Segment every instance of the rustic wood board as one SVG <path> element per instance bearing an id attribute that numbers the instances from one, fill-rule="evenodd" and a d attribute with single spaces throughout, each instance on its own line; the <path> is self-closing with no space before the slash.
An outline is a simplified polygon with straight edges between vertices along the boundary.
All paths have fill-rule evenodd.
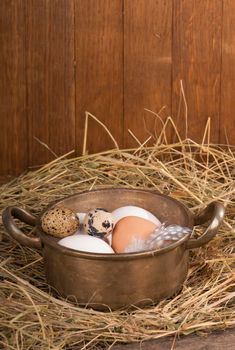
<path id="1" fill-rule="evenodd" d="M 26 99 L 26 76 L 25 53 L 24 49 L 25 43 L 25 36 L 24 13 L 25 9 L 20 0 L 12 0 L 10 1 L 1 1 L 0 6 L 0 174 L 9 174 L 11 173 L 18 174 L 24 170 L 27 166 L 28 162 L 27 150 L 28 146 L 27 137 L 27 122 Z"/>
<path id="2" fill-rule="evenodd" d="M 147 4 L 145 0 L 125 0 L 124 3 L 124 124 L 125 146 L 138 146 L 138 144 L 128 133 L 129 128 L 139 140 L 141 142 L 145 141 L 151 134 L 158 134 L 162 126 L 157 117 L 145 110 L 145 108 L 157 113 L 165 106 L 167 107 L 159 113 L 164 121 L 167 115 L 171 114 L 171 72 L 172 54 L 171 50 L 172 46 L 172 0 L 148 0 Z M 145 119 L 146 128 L 144 124 Z"/>
<path id="3" fill-rule="evenodd" d="M 229 142 L 231 144 L 235 144 L 235 4 L 234 0 L 225 0 L 223 7 L 223 26 L 222 49 L 222 65 L 221 69 L 222 71 L 221 94 L 221 102 L 220 125 L 220 142 L 225 143 Z"/>
<path id="4" fill-rule="evenodd" d="M 11 181 L 13 178 L 13 177 L 6 175 L 0 175 L 0 185 L 4 184 Z"/>
<path id="5" fill-rule="evenodd" d="M 74 14 L 73 1 L 61 0 L 51 1 L 43 0 L 39 1 L 35 0 L 27 1 L 26 16 L 27 40 L 26 50 L 27 54 L 27 88 L 28 110 L 29 129 L 28 133 L 29 147 L 28 151 L 29 155 L 29 166 L 41 164 L 49 161 L 60 155 L 75 149 L 75 88 L 74 65 Z M 47 147 L 43 146 L 37 139 L 46 144 L 53 152 L 49 151 Z"/>
<path id="6" fill-rule="evenodd" d="M 75 0 L 75 50 L 76 72 L 76 148 L 78 153 L 82 152 L 85 120 L 85 112 L 88 111 L 96 116 L 101 122 L 105 124 L 121 147 L 123 138 L 123 13 L 123 1 L 117 0 L 85 0 Z M 110 148 L 114 148 L 114 144 L 111 139 L 101 126 L 97 124 L 98 123 L 89 117 L 89 132 L 87 142 L 87 149 L 89 153 L 101 151 Z"/>
<path id="7" fill-rule="evenodd" d="M 179 115 L 178 110 L 180 98 L 180 80 L 182 79 L 188 110 L 188 136 L 197 141 L 201 142 L 207 118 L 211 118 L 211 141 L 234 144 L 235 140 L 234 116 L 235 104 L 235 66 L 234 61 L 235 5 L 233 0 L 95 0 L 24 0 L 0 0 L 0 42 L 1 48 L 0 65 L 0 174 L 18 174 L 28 167 L 42 164 L 73 149 L 78 156 L 82 152 L 85 118 L 85 110 L 89 111 L 108 127 L 120 146 L 131 147 L 139 144 L 128 132 L 129 128 L 142 143 L 150 134 L 154 136 L 160 132 L 161 122 L 156 116 L 144 110 L 146 108 L 159 113 L 163 121 L 171 114 L 184 138 L 186 133 L 185 120 L 185 112 L 183 102 Z M 96 122 L 90 119 L 87 149 L 90 153 L 112 148 L 114 144 L 102 127 Z"/>
<path id="8" fill-rule="evenodd" d="M 205 336 L 190 335 L 178 338 L 170 337 L 170 338 L 148 341 L 140 343 L 133 343 L 125 345 L 118 345 L 113 347 L 112 350 L 139 350 L 137 349 L 146 350 L 235 350 L 235 331 L 233 328 L 232 330 L 218 331 L 212 333 Z"/>
<path id="9" fill-rule="evenodd" d="M 177 125 L 183 137 L 187 135 L 196 141 L 202 141 L 203 132 L 208 118 L 211 117 L 211 142 L 219 142 L 220 89 L 221 67 L 221 48 L 222 0 L 183 0 L 181 1 L 174 1 L 173 24 L 173 70 L 172 75 L 173 83 L 172 106 L 172 113 L 176 119 Z M 178 116 L 178 110 L 180 98 L 180 80 L 182 80 L 188 107 L 188 128 L 186 127 L 184 106 L 182 105 L 181 112 Z"/>

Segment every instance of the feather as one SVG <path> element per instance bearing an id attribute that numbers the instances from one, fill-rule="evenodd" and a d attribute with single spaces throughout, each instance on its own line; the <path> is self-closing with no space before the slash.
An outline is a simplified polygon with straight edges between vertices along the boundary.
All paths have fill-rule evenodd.
<path id="1" fill-rule="evenodd" d="M 130 244 L 125 248 L 125 253 L 136 252 L 151 250 L 159 249 L 165 247 L 182 238 L 187 235 L 191 235 L 192 231 L 193 230 L 187 227 L 182 227 L 178 225 L 172 225 L 166 226 L 165 224 L 161 224 L 152 232 L 147 240 L 145 240 L 138 238 L 134 238 Z"/>

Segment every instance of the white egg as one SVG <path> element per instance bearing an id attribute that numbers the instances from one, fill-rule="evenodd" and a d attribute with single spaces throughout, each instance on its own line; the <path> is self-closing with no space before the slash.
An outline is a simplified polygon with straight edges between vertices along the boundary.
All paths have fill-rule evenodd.
<path id="1" fill-rule="evenodd" d="M 86 213 L 76 213 L 77 218 L 78 217 L 80 224 L 83 224 L 84 219 L 86 215 Z"/>
<path id="2" fill-rule="evenodd" d="M 84 230 L 81 228 L 75 232 L 74 235 L 77 235 L 86 234 Z M 72 234 L 71 236 L 73 236 Z"/>
<path id="3" fill-rule="evenodd" d="M 128 216 L 133 216 L 140 217 L 144 219 L 148 220 L 152 222 L 157 226 L 161 225 L 161 222 L 150 212 L 140 207 L 134 206 L 125 206 L 123 207 L 122 207 L 115 209 L 112 213 L 114 220 L 115 224 L 121 219 Z"/>
<path id="4" fill-rule="evenodd" d="M 112 234 L 110 234 L 107 238 L 108 241 L 111 246 L 112 244 Z"/>
<path id="5" fill-rule="evenodd" d="M 76 235 L 66 237 L 62 239 L 58 242 L 59 245 L 76 250 L 87 252 L 97 253 L 110 254 L 114 253 L 113 249 L 104 241 L 102 239 L 91 236 L 84 234 L 74 234 Z"/>

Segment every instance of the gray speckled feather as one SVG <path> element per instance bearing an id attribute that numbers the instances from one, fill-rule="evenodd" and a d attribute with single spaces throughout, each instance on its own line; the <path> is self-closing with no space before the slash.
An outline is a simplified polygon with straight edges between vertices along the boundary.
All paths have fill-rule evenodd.
<path id="1" fill-rule="evenodd" d="M 178 225 L 171 225 L 167 226 L 164 224 L 162 224 L 158 227 L 157 227 L 147 240 L 140 239 L 138 238 L 134 238 L 129 246 L 125 248 L 125 253 L 136 252 L 141 251 L 152 250 L 163 247 L 169 245 L 173 243 L 173 241 L 176 241 L 187 235 L 191 235 L 192 231 L 191 229 L 186 227 L 182 227 Z"/>

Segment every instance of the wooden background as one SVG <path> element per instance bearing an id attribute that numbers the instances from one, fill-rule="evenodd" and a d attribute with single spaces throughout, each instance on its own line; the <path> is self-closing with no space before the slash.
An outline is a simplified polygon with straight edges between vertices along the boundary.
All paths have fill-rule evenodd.
<path id="1" fill-rule="evenodd" d="M 135 142 L 128 132 L 128 128 L 143 142 L 148 136 L 143 120 L 145 119 L 147 129 L 153 130 L 154 116 L 143 108 L 157 112 L 164 106 L 160 114 L 164 121 L 169 114 L 173 116 L 181 132 L 185 134 L 184 110 L 178 113 L 180 97 L 180 81 L 182 79 L 188 106 L 188 136 L 200 141 L 208 117 L 211 117 L 211 141 L 215 142 L 235 144 L 234 112 L 235 108 L 235 0 L 0 0 L 0 174 L 18 174 L 28 167 L 43 163 L 54 158 L 53 154 L 37 140 L 48 145 L 57 156 L 74 149 L 77 154 L 81 153 L 86 109 L 107 125 L 121 147 L 136 146 Z M 88 152 L 98 151 L 113 147 L 113 143 L 100 126 L 90 120 L 89 125 Z"/>

